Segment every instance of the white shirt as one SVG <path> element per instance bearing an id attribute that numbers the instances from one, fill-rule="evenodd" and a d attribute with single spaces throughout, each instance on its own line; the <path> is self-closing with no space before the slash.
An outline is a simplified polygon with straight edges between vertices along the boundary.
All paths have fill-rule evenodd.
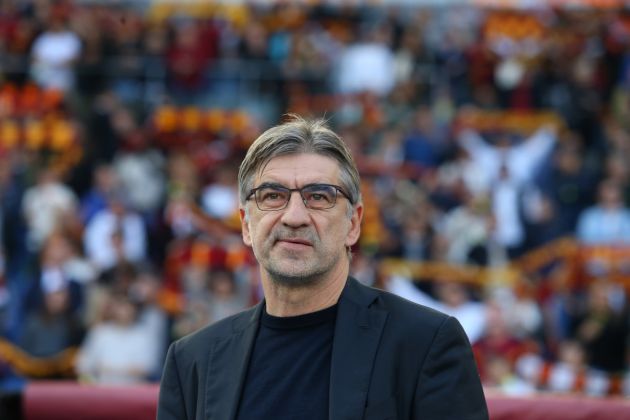
<path id="1" fill-rule="evenodd" d="M 153 150 L 148 150 L 142 152 L 121 154 L 116 157 L 114 165 L 116 171 L 126 192 L 130 203 L 133 208 L 141 212 L 154 210 L 158 208 L 162 201 L 163 196 L 165 192 L 165 182 L 163 172 L 163 157 L 157 152 Z"/>
<path id="2" fill-rule="evenodd" d="M 599 245 L 630 244 L 630 212 L 627 208 L 612 209 L 608 209 L 598 206 L 593 206 L 583 211 L 580 216 L 578 221 L 577 232 L 578 239 L 583 243 L 590 245 Z"/>
<path id="3" fill-rule="evenodd" d="M 70 31 L 61 31 L 59 32 L 45 32 L 38 37 L 35 41 L 32 48 L 32 57 L 34 61 L 32 69 L 33 77 L 38 84 L 46 88 L 53 88 L 65 91 L 70 90 L 74 84 L 73 74 L 71 66 L 72 61 L 76 60 L 79 56 L 81 49 L 81 43 L 79 37 L 74 33 Z"/>
<path id="4" fill-rule="evenodd" d="M 349 46 L 341 56 L 339 61 L 338 86 L 339 91 L 343 93 L 354 93 L 364 91 L 370 91 L 381 95 L 385 95 L 393 88 L 395 81 L 395 68 L 394 57 L 391 51 L 384 44 L 372 43 L 366 43 Z"/>
<path id="5" fill-rule="evenodd" d="M 95 326 L 88 334 L 78 356 L 77 363 L 77 369 L 80 374 L 88 377 L 99 384 L 127 384 L 142 381 L 142 377 L 132 373 L 132 370 L 149 375 L 154 367 L 159 356 L 154 345 L 156 340 L 151 336 L 150 331 L 138 325 L 122 326 L 111 323 L 103 323 Z"/>
<path id="6" fill-rule="evenodd" d="M 142 219 L 139 215 L 131 213 L 126 213 L 120 221 L 108 208 L 97 213 L 90 221 L 86 227 L 84 234 L 84 243 L 86 254 L 91 261 L 101 270 L 105 270 L 112 267 L 118 262 L 116 252 L 112 240 L 112 236 L 119 225 L 121 229 L 123 237 L 123 252 L 126 259 L 131 262 L 137 262 L 142 261 L 145 257 L 147 252 L 146 247 L 146 228 Z"/>
<path id="7" fill-rule="evenodd" d="M 474 344 L 484 333 L 486 326 L 486 309 L 483 303 L 470 301 L 456 307 L 450 306 L 432 298 L 417 288 L 407 279 L 397 276 L 393 276 L 389 281 L 386 288 L 390 292 L 400 296 L 415 303 L 420 304 L 439 311 L 454 317 L 459 321 L 467 336 L 471 344 Z"/>
<path id="8" fill-rule="evenodd" d="M 519 190 L 515 182 L 508 180 L 504 180 L 496 183 L 492 197 L 492 206 L 496 222 L 495 229 L 493 233 L 494 239 L 500 244 L 507 247 L 515 247 L 521 245 L 525 237 L 525 232 L 520 213 L 520 203 Z"/>
<path id="9" fill-rule="evenodd" d="M 236 188 L 219 184 L 213 184 L 208 186 L 203 190 L 201 199 L 204 211 L 209 215 L 215 218 L 226 219 L 232 216 L 238 210 L 238 194 Z"/>
<path id="10" fill-rule="evenodd" d="M 524 140 L 518 145 L 504 149 L 492 146 L 488 143 L 477 133 L 471 130 L 464 130 L 459 137 L 460 144 L 470 155 L 475 162 L 489 174 L 491 180 L 498 180 L 501 167 L 504 163 L 509 169 L 511 175 L 517 183 L 526 183 L 531 180 L 538 167 L 550 153 L 556 141 L 555 132 L 551 129 L 544 127 L 535 132 L 530 138 Z"/>
<path id="11" fill-rule="evenodd" d="M 47 183 L 39 185 L 33 186 L 26 191 L 22 202 L 22 207 L 23 213 L 26 218 L 29 230 L 28 234 L 29 244 L 38 250 L 42 243 L 59 223 L 61 219 L 72 213 L 76 208 L 78 204 L 78 199 L 72 190 L 63 184 L 59 183 Z"/>

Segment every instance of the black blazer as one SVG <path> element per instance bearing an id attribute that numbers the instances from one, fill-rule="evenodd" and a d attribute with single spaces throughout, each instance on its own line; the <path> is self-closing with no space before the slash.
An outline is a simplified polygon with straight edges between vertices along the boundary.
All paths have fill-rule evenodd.
<path id="1" fill-rule="evenodd" d="M 383 291 L 366 287 L 350 277 L 340 297 L 334 336 L 330 379 L 329 420 L 372 419 L 488 419 L 488 414 L 483 392 L 469 342 L 459 323 L 453 318 Z M 169 347 L 159 395 L 157 420 L 178 419 L 193 419 L 232 420 L 235 416 L 263 305 L 261 303 L 251 309 L 216 323 L 175 342 Z"/>

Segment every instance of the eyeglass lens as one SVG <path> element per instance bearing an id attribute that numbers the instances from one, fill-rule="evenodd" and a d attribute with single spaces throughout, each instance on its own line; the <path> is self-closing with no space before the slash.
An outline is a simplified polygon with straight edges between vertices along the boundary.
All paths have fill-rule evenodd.
<path id="1" fill-rule="evenodd" d="M 337 191 L 335 187 L 327 185 L 308 185 L 299 190 L 302 198 L 307 208 L 316 209 L 328 209 L 335 205 Z M 256 190 L 255 197 L 257 204 L 261 210 L 272 210 L 284 208 L 288 203 L 291 196 L 292 190 L 278 186 L 268 186 Z"/>

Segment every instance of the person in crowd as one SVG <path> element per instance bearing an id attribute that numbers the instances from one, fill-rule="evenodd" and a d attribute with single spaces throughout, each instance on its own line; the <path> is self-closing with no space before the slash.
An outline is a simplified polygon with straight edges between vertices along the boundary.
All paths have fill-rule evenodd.
<path id="1" fill-rule="evenodd" d="M 50 20 L 49 27 L 34 40 L 31 51 L 31 74 L 36 83 L 45 88 L 71 92 L 75 85 L 74 67 L 80 56 L 82 47 L 80 39 L 77 34 L 67 28 L 64 15 L 56 14 Z"/>
<path id="2" fill-rule="evenodd" d="M 630 244 L 630 210 L 624 205 L 623 201 L 622 192 L 619 184 L 611 180 L 605 180 L 600 183 L 598 190 L 598 200 L 595 206 L 592 206 L 584 210 L 579 217 L 577 227 L 577 236 L 578 240 L 587 245 L 625 245 Z"/>
<path id="3" fill-rule="evenodd" d="M 60 173 L 56 168 L 44 167 L 37 176 L 37 183 L 25 191 L 22 201 L 22 209 L 28 229 L 27 238 L 29 246 L 32 251 L 38 251 L 48 236 L 56 229 L 63 227 L 72 230 L 76 230 L 78 224 L 78 199 L 76 195 L 63 181 Z"/>
<path id="4" fill-rule="evenodd" d="M 139 312 L 138 304 L 126 294 L 113 293 L 108 300 L 106 320 L 96 324 L 89 329 L 76 361 L 76 369 L 80 379 L 90 383 L 107 384 L 129 384 L 145 382 L 149 379 L 159 361 L 160 353 L 160 348 L 155 346 L 157 340 L 153 335 L 156 331 L 139 322 Z"/>
<path id="5" fill-rule="evenodd" d="M 84 225 L 87 225 L 91 220 L 99 211 L 104 210 L 108 207 L 108 197 L 120 189 L 120 182 L 116 173 L 111 165 L 103 164 L 97 166 L 94 170 L 93 174 L 92 187 L 81 199 L 80 210 L 81 208 L 81 217 Z"/>
<path id="6" fill-rule="evenodd" d="M 447 243 L 446 260 L 455 264 L 465 264 L 473 262 L 483 266 L 489 263 L 490 257 L 487 247 L 491 239 L 490 235 L 493 224 L 493 219 L 490 207 L 489 198 L 483 194 L 476 195 L 469 193 L 465 195 L 463 204 L 446 213 L 439 224 L 439 233 Z"/>
<path id="7" fill-rule="evenodd" d="M 338 91 L 346 94 L 367 91 L 373 92 L 379 95 L 385 95 L 390 92 L 394 85 L 395 77 L 395 68 L 394 55 L 389 46 L 391 35 L 388 26 L 382 25 L 368 30 L 366 29 L 356 41 L 346 46 L 340 55 L 338 64 L 336 82 Z"/>
<path id="8" fill-rule="evenodd" d="M 18 309 L 19 325 L 17 329 L 21 332 L 30 318 L 39 321 L 43 313 L 45 319 L 59 322 L 63 319 L 74 322 L 74 318 L 81 319 L 85 306 L 85 289 L 95 278 L 96 272 L 91 264 L 80 255 L 71 237 L 62 231 L 54 231 L 45 241 L 39 254 L 38 264 L 34 268 L 34 274 L 28 278 L 29 282 L 24 285 L 25 289 L 21 299 L 14 303 Z M 63 299 L 53 296 L 53 305 L 63 306 L 55 302 L 63 302 L 64 310 L 58 309 L 54 315 L 48 316 L 46 310 L 49 293 L 58 291 L 63 289 Z"/>
<path id="9" fill-rule="evenodd" d="M 158 419 L 195 418 L 202 402 L 208 416 L 246 418 L 299 417 L 305 419 L 356 417 L 403 418 L 444 417 L 489 418 L 485 400 L 469 343 L 463 330 L 455 319 L 413 304 L 393 295 L 364 286 L 349 275 L 351 248 L 358 240 L 363 213 L 358 172 L 348 149 L 340 138 L 321 121 L 308 121 L 296 117 L 266 131 L 252 144 L 238 172 L 243 241 L 252 248 L 260 264 L 260 275 L 266 298 L 255 307 L 203 329 L 172 344 L 169 349 L 161 384 L 158 408 Z M 395 369 L 405 362 L 405 370 Z"/>
<path id="10" fill-rule="evenodd" d="M 76 312 L 72 310 L 70 287 L 64 277 L 48 275 L 44 279 L 44 283 L 42 287 L 43 296 L 41 306 L 28 315 L 24 323 L 24 327 L 18 341 L 21 348 L 31 356 L 43 358 L 57 356 L 63 351 L 81 345 L 84 333 L 84 328 L 80 318 Z"/>
<path id="11" fill-rule="evenodd" d="M 413 117 L 413 124 L 403 141 L 404 161 L 410 164 L 417 165 L 421 168 L 433 168 L 437 167 L 445 155 L 448 148 L 448 144 L 445 140 L 445 133 L 440 132 L 430 108 L 425 106 L 419 108 L 415 113 Z"/>
<path id="12" fill-rule="evenodd" d="M 587 309 L 576 321 L 574 336 L 582 344 L 585 350 L 587 363 L 594 368 L 604 371 L 614 373 L 622 372 L 626 367 L 627 338 L 630 331 L 624 293 L 620 287 L 599 279 L 590 285 L 587 298 Z"/>
<path id="13" fill-rule="evenodd" d="M 245 309 L 249 299 L 247 283 L 237 281 L 235 274 L 226 270 L 213 270 L 209 272 L 202 267 L 191 266 L 186 274 L 187 288 L 184 298 L 185 298 L 184 312 L 177 317 L 174 327 L 174 337 L 182 337 L 198 330 L 210 324 L 235 314 Z"/>
<path id="14" fill-rule="evenodd" d="M 517 141 L 506 132 L 500 132 L 494 145 L 485 140 L 479 133 L 469 128 L 461 130 L 458 136 L 459 145 L 466 150 L 472 159 L 476 161 L 488 173 L 491 183 L 501 179 L 507 167 L 515 183 L 519 185 L 529 182 L 551 152 L 556 141 L 556 133 L 554 128 L 550 126 L 542 126 L 529 137 Z"/>
<path id="15" fill-rule="evenodd" d="M 178 23 L 174 29 L 175 33 L 172 43 L 168 46 L 165 54 L 168 82 L 176 97 L 183 103 L 200 94 L 207 88 L 206 72 L 217 53 L 219 40 L 216 31 L 205 30 L 201 23 L 191 20 L 187 20 Z"/>
<path id="16" fill-rule="evenodd" d="M 485 382 L 491 374 L 491 364 L 497 359 L 502 359 L 512 370 L 515 363 L 518 358 L 529 350 L 528 343 L 524 340 L 516 335 L 511 329 L 505 318 L 503 309 L 497 301 L 491 301 L 486 306 L 486 326 L 483 336 L 474 344 L 473 348 L 482 379 Z"/>
<path id="17" fill-rule="evenodd" d="M 575 230 L 580 213 L 586 208 L 593 198 L 596 186 L 593 181 L 597 178 L 585 161 L 584 148 L 575 141 L 566 138 L 554 151 L 551 164 L 549 170 L 541 171 L 535 181 L 544 196 L 548 197 L 551 202 L 553 213 L 553 224 L 545 227 L 549 233 L 558 236 L 572 234 Z"/>
<path id="18" fill-rule="evenodd" d="M 86 227 L 83 238 L 87 257 L 97 268 L 101 272 L 111 268 L 121 262 L 126 261 L 134 263 L 143 261 L 147 254 L 147 236 L 145 224 L 141 216 L 130 209 L 125 196 L 117 191 L 107 197 L 109 207 L 96 213 Z"/>
<path id="19" fill-rule="evenodd" d="M 610 179 L 619 184 L 622 191 L 623 202 L 627 207 L 630 206 L 630 165 L 625 157 L 625 153 L 611 153 L 606 156 L 605 163 L 605 168 L 606 178 Z"/>
<path id="20" fill-rule="evenodd" d="M 414 286 L 412 282 L 407 279 L 397 276 L 393 276 L 386 284 L 386 290 L 387 290 L 413 302 L 426 306 L 445 313 L 456 318 L 461 324 L 468 337 L 469 341 L 474 345 L 484 334 L 486 326 L 486 305 L 482 302 L 472 300 L 469 292 L 464 284 L 453 281 L 439 280 L 434 286 L 436 298 L 424 292 L 418 287 Z"/>
<path id="21" fill-rule="evenodd" d="M 202 192 L 202 196 L 201 200 L 204 211 L 211 217 L 223 220 L 229 219 L 237 213 L 238 205 L 237 188 L 234 181 L 235 177 L 235 172 L 231 167 L 227 166 L 218 168 L 216 179 L 205 187 Z"/>
<path id="22" fill-rule="evenodd" d="M 166 187 L 166 183 L 164 175 L 165 161 L 163 154 L 153 145 L 145 132 L 140 129 L 132 112 L 125 108 L 115 110 L 112 116 L 112 124 L 114 131 L 123 145 L 116 155 L 112 164 L 129 205 L 143 216 L 147 222 L 155 222 L 159 208 L 163 201 Z"/>

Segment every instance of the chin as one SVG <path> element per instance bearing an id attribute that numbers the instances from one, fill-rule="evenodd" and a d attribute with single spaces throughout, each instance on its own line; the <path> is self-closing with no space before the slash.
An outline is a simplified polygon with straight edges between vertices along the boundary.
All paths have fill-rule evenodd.
<path id="1" fill-rule="evenodd" d="M 318 283 L 323 276 L 324 272 L 312 270 L 306 270 L 302 271 L 298 270 L 280 270 L 274 269 L 270 270 L 268 269 L 267 271 L 272 282 L 278 285 L 289 287 L 298 287 L 309 286 Z"/>

